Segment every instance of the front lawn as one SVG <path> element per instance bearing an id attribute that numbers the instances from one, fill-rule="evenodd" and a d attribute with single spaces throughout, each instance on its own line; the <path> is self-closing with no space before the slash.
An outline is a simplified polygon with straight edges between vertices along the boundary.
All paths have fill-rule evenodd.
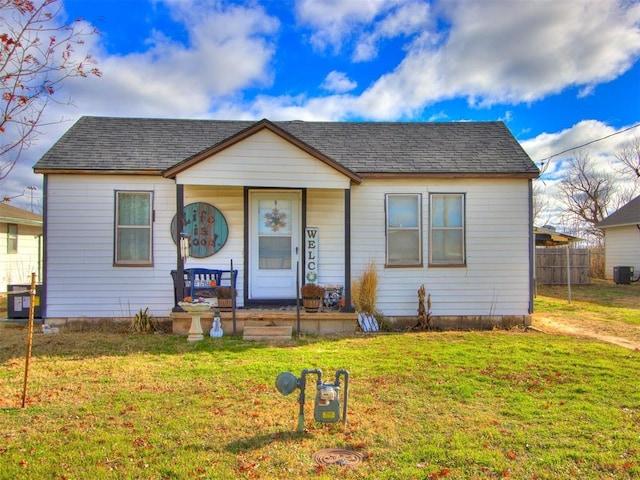
<path id="1" fill-rule="evenodd" d="M 195 478 L 218 479 L 248 478 L 459 479 L 628 479 L 640 477 L 640 392 L 637 383 L 640 353 L 585 340 L 517 331 L 394 334 L 317 339 L 312 337 L 277 345 L 244 342 L 227 337 L 188 344 L 184 336 L 65 333 L 50 335 L 35 333 L 26 408 L 20 409 L 24 373 L 25 327 L 0 324 L 0 479 L 184 479 Z M 297 391 L 285 398 L 274 387 L 276 375 L 287 370 L 299 376 L 303 369 L 321 368 L 328 382 L 339 368 L 350 371 L 348 426 L 313 422 L 314 375 L 307 378 L 306 432 L 297 434 Z M 361 452 L 366 460 L 357 467 L 315 465 L 311 455 L 324 448 L 344 448 Z"/>
<path id="2" fill-rule="evenodd" d="M 619 285 L 601 280 L 592 280 L 590 285 L 571 286 L 570 298 L 567 286 L 538 286 L 534 312 L 553 318 L 572 321 L 577 320 L 585 322 L 591 321 L 626 324 L 640 326 L 640 283 L 624 284 Z"/>

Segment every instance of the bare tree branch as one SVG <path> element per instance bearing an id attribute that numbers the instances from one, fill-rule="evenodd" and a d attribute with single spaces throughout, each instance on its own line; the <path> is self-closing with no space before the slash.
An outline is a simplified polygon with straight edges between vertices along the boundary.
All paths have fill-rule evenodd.
<path id="1" fill-rule="evenodd" d="M 550 219 L 549 211 L 550 205 L 549 199 L 545 195 L 543 186 L 538 181 L 534 181 L 532 186 L 533 214 L 533 221 L 534 225 L 544 226 L 545 224 L 549 223 Z"/>
<path id="2" fill-rule="evenodd" d="M 38 128 L 43 126 L 43 112 L 49 103 L 57 100 L 53 97 L 67 79 L 74 77 L 101 76 L 100 71 L 96 68 L 90 54 L 78 58 L 75 48 L 83 44 L 86 37 L 97 34 L 97 30 L 84 28 L 80 19 L 61 27 L 54 21 L 62 9 L 57 0 L 0 0 L 0 180 L 10 173 L 24 150 L 29 147 L 34 137 L 39 134 Z"/>
<path id="3" fill-rule="evenodd" d="M 620 147 L 614 154 L 615 158 L 620 162 L 623 171 L 631 174 L 635 178 L 640 178 L 640 137 L 635 137 L 633 140 Z"/>
<path id="4" fill-rule="evenodd" d="M 593 162 L 588 153 L 577 153 L 572 160 L 565 174 L 558 187 L 561 193 L 563 202 L 566 209 L 565 214 L 574 219 L 574 223 L 582 223 L 585 234 L 601 238 L 602 232 L 595 226 L 608 215 L 610 208 L 615 200 L 615 179 L 610 173 L 596 170 Z"/>

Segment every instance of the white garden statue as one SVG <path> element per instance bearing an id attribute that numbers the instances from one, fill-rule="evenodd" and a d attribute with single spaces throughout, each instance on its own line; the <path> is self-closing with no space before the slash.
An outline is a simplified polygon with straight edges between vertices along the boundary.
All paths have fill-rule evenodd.
<path id="1" fill-rule="evenodd" d="M 215 311 L 214 317 L 212 325 L 210 332 L 210 336 L 213 338 L 219 338 L 223 336 L 223 331 L 221 327 L 220 314 L 218 311 Z"/>

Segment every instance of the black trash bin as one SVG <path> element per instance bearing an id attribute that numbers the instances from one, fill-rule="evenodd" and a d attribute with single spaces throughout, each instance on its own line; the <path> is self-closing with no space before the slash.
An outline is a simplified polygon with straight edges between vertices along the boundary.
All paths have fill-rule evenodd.
<path id="1" fill-rule="evenodd" d="M 29 319 L 30 299 L 30 291 L 31 285 L 27 284 L 9 284 L 7 287 L 7 313 L 9 319 Z M 34 318 L 42 318 L 42 307 L 41 303 L 42 293 L 42 284 L 36 284 L 36 294 L 34 300 Z"/>

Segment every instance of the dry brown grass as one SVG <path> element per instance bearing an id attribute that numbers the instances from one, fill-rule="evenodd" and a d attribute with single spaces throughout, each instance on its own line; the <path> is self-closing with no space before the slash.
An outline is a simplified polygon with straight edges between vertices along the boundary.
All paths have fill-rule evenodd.
<path id="1" fill-rule="evenodd" d="M 640 283 L 625 285 L 618 285 L 602 280 L 592 280 L 591 284 L 571 287 L 571 301 L 569 301 L 569 292 L 567 286 L 539 286 L 533 318 L 534 326 L 551 333 L 560 333 L 580 337 L 591 338 L 625 347 L 633 350 L 640 349 Z"/>
<path id="2" fill-rule="evenodd" d="M 627 308 L 640 309 L 640 282 L 629 284 L 623 284 L 617 285 L 610 281 L 598 279 L 591 279 L 590 284 L 586 285 L 571 286 L 571 297 L 573 301 L 580 302 L 584 302 L 609 306 Z M 566 285 L 554 286 L 538 285 L 537 292 L 538 296 L 552 297 L 563 301 L 568 299 L 568 289 Z"/>
<path id="3" fill-rule="evenodd" d="M 7 316 L 7 294 L 5 293 L 0 293 L 0 318 L 6 318 Z"/>
<path id="4" fill-rule="evenodd" d="M 370 262 L 362 274 L 352 282 L 352 297 L 356 311 L 361 312 L 374 313 L 376 310 L 377 297 L 378 279 L 376 267 L 374 263 Z"/>

